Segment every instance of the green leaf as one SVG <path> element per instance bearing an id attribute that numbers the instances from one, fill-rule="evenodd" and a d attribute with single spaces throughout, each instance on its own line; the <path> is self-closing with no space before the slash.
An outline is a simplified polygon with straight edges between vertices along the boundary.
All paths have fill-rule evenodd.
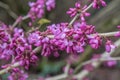
<path id="1" fill-rule="evenodd" d="M 39 20 L 38 23 L 39 24 L 41 25 L 50 23 L 51 21 L 47 19 L 43 18 Z"/>

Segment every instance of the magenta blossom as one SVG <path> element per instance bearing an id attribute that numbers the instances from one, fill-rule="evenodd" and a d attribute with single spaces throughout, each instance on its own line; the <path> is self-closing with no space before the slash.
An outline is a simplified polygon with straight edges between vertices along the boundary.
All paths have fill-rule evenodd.
<path id="1" fill-rule="evenodd" d="M 80 3 L 76 3 L 75 6 L 75 8 L 70 8 L 68 12 L 67 10 L 67 14 L 71 15 L 70 16 L 70 17 L 74 17 L 77 13 L 81 13 L 85 15 L 84 16 L 89 16 L 90 14 L 83 11 L 87 8 L 86 4 L 83 8 Z M 82 16 L 84 15 L 80 15 Z"/>
<path id="2" fill-rule="evenodd" d="M 107 52 L 109 52 L 116 47 L 115 46 L 110 40 L 107 40 L 105 47 Z"/>
<path id="3" fill-rule="evenodd" d="M 29 77 L 28 76 L 25 72 L 24 74 L 24 71 L 19 69 L 20 68 L 13 68 L 10 72 L 10 76 L 8 76 L 8 80 L 25 80 Z"/>
<path id="4" fill-rule="evenodd" d="M 97 9 L 95 8 L 99 9 L 101 5 L 104 7 L 106 6 L 106 2 L 103 0 L 92 0 L 93 2 L 93 8 Z"/>
<path id="5" fill-rule="evenodd" d="M 54 8 L 55 8 L 55 0 L 47 0 L 46 3 L 47 10 L 50 11 Z"/>
<path id="6" fill-rule="evenodd" d="M 35 2 L 29 2 L 30 10 L 28 14 L 29 14 L 32 20 L 34 20 L 34 19 L 43 17 L 44 13 L 44 6 L 45 0 L 38 0 Z"/>
<path id="7" fill-rule="evenodd" d="M 102 43 L 102 40 L 100 36 L 96 35 L 95 36 L 89 35 L 91 36 L 88 36 L 90 46 L 95 49 L 98 49 Z"/>

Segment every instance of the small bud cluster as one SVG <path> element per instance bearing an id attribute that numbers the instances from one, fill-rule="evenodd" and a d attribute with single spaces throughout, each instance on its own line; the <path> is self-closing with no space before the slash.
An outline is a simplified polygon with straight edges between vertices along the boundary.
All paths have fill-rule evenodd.
<path id="1" fill-rule="evenodd" d="M 45 12 L 45 5 L 47 9 L 47 11 L 51 11 L 54 7 L 55 9 L 55 0 L 38 0 L 35 2 L 29 2 L 30 10 L 28 15 L 30 15 L 31 19 L 34 20 L 37 18 L 42 18 Z"/>

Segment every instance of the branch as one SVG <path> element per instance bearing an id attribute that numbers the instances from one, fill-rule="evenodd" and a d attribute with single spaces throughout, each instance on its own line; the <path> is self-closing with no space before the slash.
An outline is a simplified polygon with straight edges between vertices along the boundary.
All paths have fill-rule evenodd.
<path id="1" fill-rule="evenodd" d="M 8 67 L 4 69 L 0 70 L 0 75 L 1 75 L 16 67 L 19 67 L 20 66 L 20 62 L 14 62 L 16 63 L 12 64 Z M 35 48 L 31 54 L 36 53 L 40 51 L 41 47 L 36 47 L 38 48 Z"/>
<path id="2" fill-rule="evenodd" d="M 99 36 L 107 37 L 114 36 L 116 36 L 114 35 L 120 32 L 118 31 L 114 32 L 110 32 L 106 33 L 98 33 Z"/>
<path id="3" fill-rule="evenodd" d="M 96 59 L 92 59 L 84 62 L 80 64 L 80 67 L 84 66 L 88 64 L 90 64 L 96 62 L 98 62 L 109 61 L 114 60 L 115 61 L 120 60 L 120 57 L 112 57 L 108 58 L 104 57 L 103 57 Z"/>
<path id="4" fill-rule="evenodd" d="M 20 62 L 15 62 L 17 63 L 12 64 L 8 67 L 4 69 L 0 70 L 0 75 L 1 75 L 8 72 L 9 70 L 14 68 L 20 66 Z"/>
<path id="5" fill-rule="evenodd" d="M 19 16 L 15 15 L 17 14 L 13 12 L 8 5 L 0 1 L 0 7 L 5 8 L 3 9 L 7 9 L 6 10 L 11 17 L 15 19 Z"/>
<path id="6" fill-rule="evenodd" d="M 49 77 L 44 80 L 58 80 L 63 79 L 67 77 L 68 77 L 68 75 L 64 73 L 65 74 L 58 75 L 53 77 Z"/>
<path id="7" fill-rule="evenodd" d="M 120 57 L 113 58 L 109 59 L 105 59 L 105 57 L 109 56 L 108 55 L 112 56 L 110 55 L 114 55 L 113 54 L 116 50 L 117 49 L 113 49 L 110 53 L 106 52 L 103 53 L 100 59 L 96 60 L 98 59 L 94 60 L 90 60 L 85 62 L 79 65 L 85 66 L 84 65 L 91 63 L 92 63 L 93 67 L 95 68 L 99 67 L 99 66 L 103 61 L 116 60 L 120 60 Z M 72 76 L 73 75 L 71 75 L 73 78 L 81 80 L 90 73 L 88 70 L 82 70 L 81 72 L 77 74 Z M 52 77 L 49 77 L 44 80 L 60 80 L 61 79 L 62 80 L 68 77 L 70 75 L 67 76 L 65 73 L 63 74 Z M 120 46 L 120 38 L 119 40 L 115 42 L 115 44 L 117 47 Z"/>
<path id="8" fill-rule="evenodd" d="M 70 66 L 69 62 L 65 67 L 65 69 L 64 73 L 67 75 L 68 75 L 70 67 Z"/>
<path id="9" fill-rule="evenodd" d="M 75 17 L 70 21 L 69 26 L 73 26 L 72 25 L 76 19 L 80 16 L 81 13 L 77 13 Z M 91 8 L 93 4 L 92 2 L 83 12 L 85 12 Z"/>
<path id="10" fill-rule="evenodd" d="M 6 10 L 10 16 L 16 20 L 13 24 L 13 26 L 12 24 L 13 28 L 20 22 L 16 19 L 18 18 L 17 14 L 12 11 L 8 5 L 0 1 L 0 7 L 5 8 L 3 9 L 7 9 Z M 22 20 L 25 20 L 29 18 L 31 16 L 27 15 L 23 17 L 22 16 Z"/>
<path id="11" fill-rule="evenodd" d="M 114 35 L 120 32 L 120 31 L 114 31 L 116 32 L 111 32 L 101 33 L 96 34 L 98 35 L 102 37 L 109 37 L 116 36 Z M 52 39 L 53 37 L 54 39 L 54 35 L 47 35 L 47 37 Z M 97 35 L 95 34 L 90 34 L 94 36 L 95 35 Z"/>
<path id="12" fill-rule="evenodd" d="M 82 70 L 81 72 L 76 75 L 74 75 L 74 78 L 76 78 L 80 80 L 86 76 L 90 73 L 88 70 Z M 117 49 L 113 49 L 110 53 L 106 52 L 103 53 L 101 57 L 102 58 L 103 58 L 109 55 L 112 56 L 113 54 L 116 50 Z M 100 66 L 98 65 L 100 65 L 102 61 L 96 61 L 92 63 L 93 67 L 96 68 Z M 118 48 L 120 45 L 120 39 L 116 41 L 115 44 Z"/>
<path id="13" fill-rule="evenodd" d="M 15 19 L 17 20 L 13 23 L 12 28 L 14 28 L 19 22 L 19 20 Z M 23 17 L 22 17 L 21 21 L 22 19 L 22 21 L 27 19 L 31 16 L 27 15 Z M 18 16 L 18 18 L 19 18 L 19 17 Z"/>

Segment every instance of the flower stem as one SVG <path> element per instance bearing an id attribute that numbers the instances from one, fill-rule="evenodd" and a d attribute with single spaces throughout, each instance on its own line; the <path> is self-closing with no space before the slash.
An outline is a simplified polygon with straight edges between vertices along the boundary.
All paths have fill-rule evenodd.
<path id="1" fill-rule="evenodd" d="M 82 13 L 77 13 L 75 17 L 70 21 L 69 25 L 71 28 L 72 25 L 75 21 L 80 15 Z M 92 2 L 83 12 L 85 12 L 91 8 L 93 4 Z"/>

